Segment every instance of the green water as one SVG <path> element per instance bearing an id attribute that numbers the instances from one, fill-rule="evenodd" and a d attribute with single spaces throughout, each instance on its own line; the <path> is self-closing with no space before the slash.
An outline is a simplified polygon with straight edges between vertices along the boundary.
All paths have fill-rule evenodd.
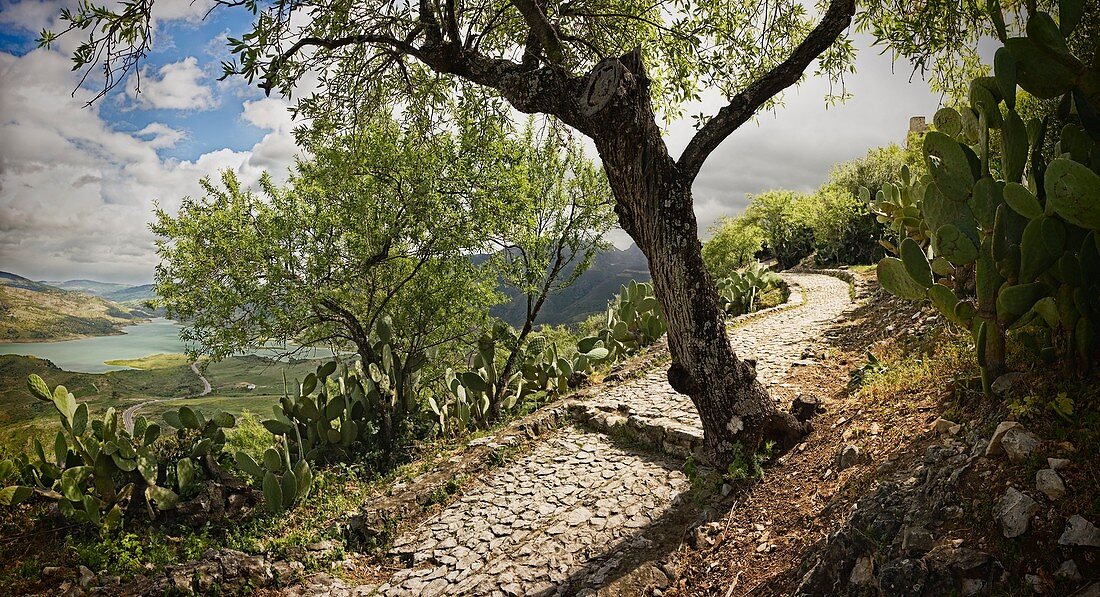
<path id="1" fill-rule="evenodd" d="M 104 361 L 135 359 L 155 354 L 172 353 L 184 353 L 188 347 L 179 338 L 181 325 L 172 320 L 155 317 L 151 322 L 123 328 L 124 334 L 55 342 L 15 343 L 0 344 L 0 355 L 11 354 L 33 356 L 49 360 L 62 369 L 69 371 L 87 373 L 100 373 L 129 368 L 107 365 Z M 298 347 L 293 357 L 300 359 L 332 358 L 334 353 L 327 349 Z M 243 354 L 251 354 L 278 359 L 286 350 L 273 347 L 243 351 Z"/>
<path id="2" fill-rule="evenodd" d="M 112 336 L 102 336 L 68 341 L 0 344 L 0 354 L 12 354 L 33 356 L 49 360 L 62 369 L 75 372 L 98 373 L 127 368 L 107 365 L 103 361 L 122 359 L 132 359 L 160 353 L 184 353 L 187 347 L 179 338 L 180 324 L 168 319 L 156 318 L 149 323 L 123 327 L 124 334 Z"/>

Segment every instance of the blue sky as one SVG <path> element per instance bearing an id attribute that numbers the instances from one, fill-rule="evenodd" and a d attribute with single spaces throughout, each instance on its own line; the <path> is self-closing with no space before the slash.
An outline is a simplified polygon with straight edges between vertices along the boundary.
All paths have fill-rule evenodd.
<path id="1" fill-rule="evenodd" d="M 239 84 L 232 87 L 232 97 L 215 99 L 216 106 L 208 108 L 201 106 L 189 109 L 159 108 L 128 98 L 125 89 L 116 89 L 104 103 L 100 113 L 115 131 L 133 133 L 139 131 L 153 123 L 161 123 L 174 129 L 186 132 L 186 136 L 173 146 L 157 149 L 158 154 L 165 158 L 193 160 L 205 153 L 224 148 L 239 151 L 250 149 L 266 132 L 241 118 L 243 100 L 261 100 L 265 94 L 260 90 Z M 193 57 L 206 83 L 221 76 L 219 63 L 228 56 L 224 41 L 227 35 L 240 36 L 250 26 L 251 14 L 240 10 L 215 10 L 207 19 L 198 21 L 178 20 L 166 22 L 158 31 L 157 39 L 144 65 L 143 71 L 156 77 L 162 68 Z M 38 29 L 32 31 L 14 23 L 0 30 L 0 49 L 20 57 L 37 48 Z M 36 0 L 22 0 L 19 4 Z"/>
<path id="2" fill-rule="evenodd" d="M 172 213 L 183 197 L 200 193 L 199 179 L 231 168 L 246 185 L 255 182 L 265 170 L 283 180 L 297 153 L 286 99 L 266 96 L 237 77 L 219 83 L 221 61 L 230 58 L 223 39 L 246 32 L 252 16 L 240 9 L 221 9 L 202 19 L 212 0 L 156 0 L 154 49 L 142 67 L 142 94 L 136 94 L 130 81 L 88 109 L 82 106 L 94 93 L 94 82 L 74 93 L 79 75 L 70 71 L 70 57 L 80 38 L 66 35 L 50 50 L 36 48 L 34 40 L 41 28 L 61 29 L 57 18 L 61 8 L 77 0 L 0 0 L 0 269 L 37 279 L 87 278 L 136 284 L 150 281 L 156 263 L 155 238 L 148 229 L 156 205 Z M 776 188 L 808 191 L 820 185 L 832 165 L 864 154 L 868 149 L 903 140 L 910 115 L 932 116 L 940 101 L 921 80 L 909 81 L 910 69 L 869 48 L 869 39 L 856 35 L 858 72 L 845 80 L 853 98 L 843 105 L 826 108 L 827 82 L 812 78 L 785 95 L 783 107 L 739 129 L 711 155 L 693 186 L 702 231 L 723 215 L 739 213 L 747 202 L 746 195 Z M 671 124 L 665 134 L 671 151 L 677 155 L 694 132 L 689 120 Z M 722 103 L 718 96 L 706 95 L 701 103 L 689 107 L 684 113 L 715 112 Z M 620 233 L 613 240 L 623 247 L 630 241 Z"/>

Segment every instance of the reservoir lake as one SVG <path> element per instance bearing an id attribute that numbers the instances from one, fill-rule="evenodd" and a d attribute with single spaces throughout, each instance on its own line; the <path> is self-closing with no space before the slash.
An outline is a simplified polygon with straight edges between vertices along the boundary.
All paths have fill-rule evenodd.
<path id="1" fill-rule="evenodd" d="M 184 353 L 188 347 L 178 338 L 182 326 L 173 320 L 155 317 L 151 322 L 123 327 L 124 334 L 109 336 L 101 336 L 65 341 L 21 343 L 0 343 L 0 355 L 11 354 L 37 357 L 49 360 L 62 369 L 69 371 L 87 373 L 101 373 L 117 370 L 129 369 L 129 367 L 106 365 L 105 361 L 137 358 L 164 353 Z M 332 358 L 332 350 L 318 349 L 304 349 L 296 358 Z M 271 357 L 277 356 L 273 350 L 257 349 L 247 353 Z"/>

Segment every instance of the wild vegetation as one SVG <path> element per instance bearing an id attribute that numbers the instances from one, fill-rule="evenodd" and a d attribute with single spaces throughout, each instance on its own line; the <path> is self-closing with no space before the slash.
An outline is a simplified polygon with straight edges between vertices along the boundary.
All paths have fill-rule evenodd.
<path id="1" fill-rule="evenodd" d="M 1006 333 L 1023 336 L 1047 363 L 1061 362 L 1064 375 L 1084 374 L 1097 359 L 1100 334 L 1097 323 L 1100 264 L 1100 178 L 1093 170 L 1100 126 L 1093 118 L 1098 99 L 1076 85 L 1077 77 L 1096 76 L 1096 72 L 1072 54 L 1064 40 L 1073 34 L 1076 24 L 1064 22 L 1061 29 L 1047 13 L 1037 12 L 1030 18 L 1027 37 L 1001 38 L 1005 45 L 996 52 L 995 77 L 974 79 L 970 91 L 970 105 L 939 110 L 934 120 L 937 129 L 924 137 L 923 150 L 929 174 L 915 180 L 907 168 L 902 170 L 900 188 L 890 185 L 876 194 L 875 210 L 899 237 L 899 245 L 885 244 L 898 258 L 889 257 L 878 263 L 878 278 L 886 289 L 899 297 L 929 301 L 947 318 L 972 332 L 987 392 L 994 378 L 1005 371 Z M 1057 114 L 1025 123 L 1016 110 L 1017 85 L 1024 91 L 1061 104 Z M 1058 128 L 1052 155 L 1045 155 L 1046 128 Z M 1000 133 L 1000 151 L 990 150 L 993 131 Z M 1075 65 L 1080 74 L 1061 68 L 1063 64 Z"/>
<path id="2" fill-rule="evenodd" d="M 252 33 L 229 42 L 237 60 L 224 68 L 287 94 L 311 68 L 321 71 L 321 91 L 298 104 L 311 123 L 297 132 L 304 153 L 285 186 L 266 176 L 251 190 L 228 171 L 175 212 L 157 211 L 159 301 L 170 315 L 184 319 L 209 376 L 248 363 L 231 356 L 254 345 L 327 346 L 340 353 L 334 361 L 299 363 L 259 414 L 201 410 L 201 404 L 228 404 L 224 396 L 161 404 L 129 422 L 113 396 L 59 383 L 98 381 L 62 372 L 28 376 L 29 418 L 49 410 L 50 424 L 0 462 L 0 522 L 8 535 L 64 537 L 65 554 L 25 553 L 0 578 L 30 585 L 57 559 L 125 576 L 227 547 L 281 559 L 287 573 L 337 569 L 347 548 L 382 559 L 402 524 L 446 505 L 508 515 L 488 498 L 454 501 L 472 477 L 518 458 L 540 434 L 592 405 L 562 399 L 602 378 L 652 377 L 654 363 L 671 363 L 646 414 L 608 390 L 610 403 L 584 411 L 585 424 L 610 430 L 604 443 L 578 441 L 561 460 L 577 467 L 614 448 L 642 452 L 645 433 L 655 434 L 652 478 L 684 479 L 694 490 L 649 497 L 727 518 L 681 527 L 675 517 L 646 519 L 673 539 L 587 547 L 680 557 L 685 577 L 651 565 L 650 574 L 678 594 L 733 594 L 743 573 L 768 578 L 745 562 L 781 560 L 789 592 L 897 592 L 918 587 L 946 594 L 936 559 L 946 552 L 965 560 L 1021 535 L 991 532 L 1005 517 L 984 495 L 1014 482 L 1038 497 L 1037 474 L 1069 467 L 1079 494 L 1041 524 L 1098 512 L 1093 453 L 1097 446 L 1094 380 L 1100 288 L 1100 158 L 1095 53 L 1095 20 L 1080 2 L 1058 2 L 1058 21 L 1030 2 L 1023 37 L 1004 22 L 1001 7 L 941 6 L 933 19 L 909 12 L 885 18 L 882 5 L 833 0 L 812 16 L 785 4 L 762 3 L 759 19 L 707 2 L 593 13 L 578 5 L 348 5 L 323 1 L 244 6 L 259 14 Z M 937 112 L 930 132 L 837 166 L 814 194 L 775 190 L 753 195 L 742 215 L 722 221 L 702 246 L 692 208 L 691 183 L 714 148 L 818 60 L 822 74 L 838 77 L 852 60 L 844 33 L 854 19 L 900 53 L 928 60 L 957 57 L 975 19 L 1001 39 L 992 77 L 971 78 L 964 101 L 954 77 L 939 82 L 956 104 Z M 791 410 L 780 410 L 758 376 L 759 358 L 732 352 L 726 320 L 783 303 L 793 290 L 778 272 L 800 265 L 843 266 L 826 299 L 835 316 L 859 321 L 797 348 L 761 325 L 753 333 L 786 359 L 767 372 Z M 648 257 L 654 280 L 625 284 L 603 312 L 575 329 L 539 326 L 543 306 L 585 274 L 613 222 L 613 215 Z M 151 14 L 148 2 L 113 10 L 85 4 L 62 18 L 92 34 L 75 56 L 78 69 L 107 49 L 107 88 L 148 49 Z M 728 104 L 700 125 L 679 159 L 671 158 L 656 122 L 697 97 L 704 86 L 726 92 Z M 998 425 L 1028 452 L 1010 461 L 1026 471 L 996 468 L 989 426 L 1008 414 L 1051 436 L 1043 442 L 1013 420 Z M 631 497 L 628 507 L 577 504 L 554 530 L 645 513 L 648 503 Z M 826 330 L 813 304 L 777 311 L 784 334 L 807 322 Z M 1043 585 L 1054 561 L 1035 571 L 1021 553 L 1000 558 L 1033 588 Z M 515 327 L 491 316 L 507 288 L 524 315 Z M 478 530 L 488 545 L 529 522 L 515 517 Z M 183 570 L 167 575 L 181 586 L 221 592 L 211 578 Z M 191 358 L 153 357 L 129 364 L 181 373 Z M 603 162 L 602 172 L 589 162 L 566 126 L 591 137 Z M 1063 552 L 1095 565 L 1092 534 Z M 806 533 L 818 513 L 840 526 L 840 532 Z M 614 485 L 639 472 L 608 467 L 598 476 Z M 549 116 L 517 125 L 509 109 Z M 807 441 L 808 420 L 825 410 L 827 419 Z M 896 301 L 862 279 L 874 262 L 877 281 Z M 781 494 L 755 491 L 778 478 L 787 485 Z M 511 471 L 501 484 L 532 494 Z M 392 561 L 371 560 L 379 574 L 393 573 Z M 695 411 L 677 409 L 676 393 L 687 395 Z M 722 577 L 733 555 L 743 571 Z M 795 469 L 770 478 L 771 463 Z M 852 314 L 847 300 L 870 293 Z M 553 479 L 572 496 L 580 485 Z M 1004 582 L 994 566 L 980 578 Z M 683 456 L 681 474 L 664 457 Z M 972 534 L 958 537 L 961 517 Z"/>

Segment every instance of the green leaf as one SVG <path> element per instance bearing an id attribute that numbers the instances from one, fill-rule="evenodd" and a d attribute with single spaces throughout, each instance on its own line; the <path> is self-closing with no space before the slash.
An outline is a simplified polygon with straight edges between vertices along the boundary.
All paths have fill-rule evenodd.
<path id="1" fill-rule="evenodd" d="M 195 430 L 202 429 L 196 412 L 187 406 L 181 406 L 178 412 L 178 418 L 180 422 L 182 422 L 184 428 Z"/>
<path id="2" fill-rule="evenodd" d="M 262 488 L 265 500 L 269 511 L 278 513 L 283 510 L 283 502 L 282 491 L 279 478 L 273 472 L 269 471 L 263 476 Z"/>
<path id="3" fill-rule="evenodd" d="M 30 374 L 28 377 L 28 388 L 33 396 L 38 400 L 47 401 L 51 401 L 53 396 L 45 382 L 38 374 Z"/>
<path id="4" fill-rule="evenodd" d="M 25 486 L 10 486 L 0 489 L 0 505 L 11 506 L 24 502 L 33 496 L 33 488 Z"/>
<path id="5" fill-rule="evenodd" d="M 155 504 L 158 510 L 162 511 L 167 510 L 174 509 L 177 505 L 179 501 L 179 496 L 174 492 L 166 488 L 152 485 L 146 488 L 145 493 L 147 500 Z"/>
<path id="6" fill-rule="evenodd" d="M 87 404 L 81 403 L 75 411 L 72 423 L 72 430 L 75 436 L 83 435 L 87 428 L 89 417 L 89 410 Z"/>
<path id="7" fill-rule="evenodd" d="M 53 401 L 58 412 L 64 417 L 70 426 L 76 410 L 76 399 L 64 386 L 60 385 L 55 388 L 53 395 Z"/>

